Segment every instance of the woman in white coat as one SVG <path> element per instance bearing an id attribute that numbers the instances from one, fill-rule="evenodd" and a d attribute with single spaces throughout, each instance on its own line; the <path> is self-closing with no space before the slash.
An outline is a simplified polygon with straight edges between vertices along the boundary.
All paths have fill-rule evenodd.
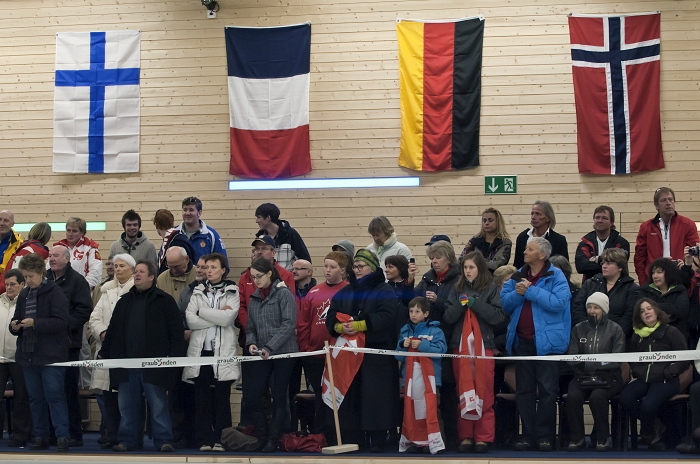
<path id="1" fill-rule="evenodd" d="M 101 296 L 92 313 L 88 322 L 91 333 L 96 337 L 96 346 L 95 353 L 99 352 L 111 319 L 115 305 L 121 296 L 129 292 L 133 284 L 133 273 L 136 263 L 133 257 L 128 254 L 117 254 L 112 257 L 114 269 L 114 279 L 107 282 L 101 287 Z M 117 392 L 110 389 L 110 378 L 108 369 L 93 369 L 90 389 L 95 393 L 102 417 L 103 435 L 98 441 L 104 449 L 111 449 L 113 445 L 118 444 L 117 434 L 121 417 L 119 412 Z"/>
<path id="2" fill-rule="evenodd" d="M 186 319 L 189 327 L 192 332 L 187 353 L 189 357 L 221 356 L 228 357 L 237 355 L 237 339 L 234 329 L 234 323 L 239 310 L 240 298 L 237 286 L 232 281 L 224 280 L 228 271 L 226 257 L 219 253 L 213 253 L 203 258 L 207 267 L 207 280 L 194 288 L 186 313 Z M 183 380 L 195 382 L 195 392 L 196 416 L 195 422 L 196 440 L 201 451 L 225 451 L 221 444 L 221 432 L 232 425 L 230 409 L 230 398 L 231 384 L 240 377 L 240 367 L 238 363 L 224 363 L 215 365 L 189 366 L 184 369 Z M 211 397 L 212 385 L 214 394 L 213 402 Z"/>

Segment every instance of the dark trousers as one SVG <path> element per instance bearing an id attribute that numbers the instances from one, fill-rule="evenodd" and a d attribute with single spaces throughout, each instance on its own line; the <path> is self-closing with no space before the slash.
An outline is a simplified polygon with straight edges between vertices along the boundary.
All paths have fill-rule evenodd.
<path id="1" fill-rule="evenodd" d="M 690 433 L 700 428 L 700 382 L 695 382 L 690 388 L 690 395 L 691 421 L 691 425 L 692 429 Z"/>
<path id="2" fill-rule="evenodd" d="M 516 363 L 516 403 L 522 423 L 522 439 L 534 442 L 545 440 L 552 444 L 554 444 L 556 424 L 556 405 L 559 381 L 559 367 L 557 362 L 533 361 L 521 361 Z M 535 341 L 526 340 L 521 338 L 515 351 L 515 356 L 537 356 Z"/>
<path id="3" fill-rule="evenodd" d="M 577 443 L 585 437 L 584 420 L 584 403 L 587 398 L 594 421 L 593 434 L 597 443 L 606 443 L 610 437 L 609 414 L 609 399 L 619 393 L 623 387 L 620 373 L 611 380 L 610 388 L 601 388 L 583 391 L 579 385 L 578 375 L 569 383 L 566 403 L 566 407 L 568 422 L 570 429 L 570 443 Z"/>
<path id="4" fill-rule="evenodd" d="M 295 401 L 296 396 L 301 390 L 301 380 L 303 363 L 302 358 L 296 358 L 290 378 L 288 393 L 290 408 L 291 419 L 290 422 L 290 431 L 298 431 L 298 418 L 296 414 Z M 308 379 L 306 379 L 307 383 Z"/>
<path id="5" fill-rule="evenodd" d="M 68 413 L 70 436 L 71 439 L 82 440 L 83 433 L 82 428 L 82 418 L 80 404 L 79 390 L 80 368 L 76 367 L 66 367 L 65 372 L 64 384 L 66 400 L 68 409 Z M 79 361 L 80 348 L 69 348 L 69 361 Z"/>
<path id="6" fill-rule="evenodd" d="M 652 436 L 655 419 L 658 411 L 670 398 L 679 393 L 679 383 L 677 379 L 671 382 L 661 382 L 649 384 L 638 379 L 631 382 L 625 386 L 620 395 L 620 403 L 624 411 L 628 413 L 634 418 L 640 420 L 640 435 L 644 437 Z"/>
<path id="7" fill-rule="evenodd" d="M 272 386 L 271 390 L 273 405 L 273 419 L 270 429 L 268 439 L 273 440 L 278 440 L 283 432 L 284 422 L 289 416 L 288 385 L 296 359 L 276 359 L 272 360 L 243 363 L 250 365 L 248 369 L 250 375 L 244 379 L 243 387 L 249 412 L 259 418 L 264 412 L 262 400 L 272 377 Z M 267 429 L 266 425 L 256 424 L 256 429 Z M 259 431 L 261 435 L 266 433 Z"/>
<path id="8" fill-rule="evenodd" d="M 112 442 L 116 443 L 117 441 L 118 432 L 121 416 L 119 409 L 118 398 L 118 393 L 110 391 L 103 391 L 103 394 L 105 417 L 103 417 L 104 436 Z"/>
<path id="9" fill-rule="evenodd" d="M 27 442 L 30 436 L 32 424 L 31 423 L 31 415 L 28 395 L 26 387 L 22 368 L 14 362 L 7 362 L 5 363 L 0 363 L 0 385 L 4 390 L 9 377 L 12 381 L 14 394 L 13 393 L 12 428 L 10 437 L 15 440 L 23 442 Z"/>
<path id="10" fill-rule="evenodd" d="M 458 433 L 459 405 L 459 398 L 457 392 L 457 386 L 453 368 L 453 361 L 450 357 L 441 359 L 442 375 L 442 384 L 439 388 L 440 397 L 439 406 L 440 415 L 443 422 L 443 428 L 445 436 L 445 445 L 447 450 L 454 450 L 460 442 Z"/>
<path id="11" fill-rule="evenodd" d="M 207 445 L 212 446 L 216 443 L 221 443 L 221 431 L 232 426 L 230 399 L 232 381 L 219 381 L 215 379 L 212 365 L 200 366 L 199 376 L 194 379 L 195 391 L 196 415 L 195 426 L 197 446 Z"/>
<path id="12" fill-rule="evenodd" d="M 327 424 L 325 420 L 327 416 L 322 397 L 322 380 L 325 363 L 325 359 L 313 357 L 302 358 L 303 362 L 303 367 L 306 379 L 313 389 L 315 396 L 315 407 L 314 424 L 311 433 L 322 433 L 333 436 L 334 432 L 333 424 Z"/>
<path id="13" fill-rule="evenodd" d="M 172 390 L 168 392 L 168 403 L 173 430 L 173 442 L 179 442 L 184 441 L 189 446 L 194 446 L 195 442 L 195 422 L 191 418 L 196 417 L 195 396 L 195 388 L 193 384 L 181 381 L 182 373 L 183 368 L 179 368 L 177 378 Z"/>

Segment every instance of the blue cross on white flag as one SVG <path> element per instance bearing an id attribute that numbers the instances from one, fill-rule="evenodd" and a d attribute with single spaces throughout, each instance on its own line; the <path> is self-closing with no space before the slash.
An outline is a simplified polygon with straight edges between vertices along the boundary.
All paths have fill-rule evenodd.
<path id="1" fill-rule="evenodd" d="M 103 173 L 139 172 L 140 110 L 140 31 L 57 33 L 54 116 L 53 172 Z"/>

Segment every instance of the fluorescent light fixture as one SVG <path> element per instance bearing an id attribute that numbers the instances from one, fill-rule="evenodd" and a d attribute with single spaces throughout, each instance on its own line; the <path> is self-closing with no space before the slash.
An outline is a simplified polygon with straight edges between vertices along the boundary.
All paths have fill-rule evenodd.
<path id="1" fill-rule="evenodd" d="M 106 222 L 87 222 L 86 227 L 87 231 L 106 231 Z M 16 223 L 13 227 L 14 232 L 29 232 L 31 228 L 36 224 L 34 223 Z M 49 223 L 52 233 L 59 232 L 64 232 L 66 225 L 64 221 L 60 223 Z"/>
<path id="2" fill-rule="evenodd" d="M 247 181 L 229 181 L 229 190 L 269 190 L 292 189 L 320 189 L 343 188 L 379 188 L 402 187 L 416 187 L 420 185 L 420 177 L 403 177 L 387 178 L 378 177 L 376 178 L 351 178 L 329 179 L 305 179 L 283 180 Z"/>

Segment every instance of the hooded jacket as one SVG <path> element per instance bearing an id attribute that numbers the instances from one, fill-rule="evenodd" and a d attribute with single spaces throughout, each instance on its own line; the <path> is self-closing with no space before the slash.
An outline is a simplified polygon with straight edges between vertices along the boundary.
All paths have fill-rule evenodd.
<path id="1" fill-rule="evenodd" d="M 263 348 L 271 354 L 279 354 L 297 352 L 298 348 L 296 337 L 296 318 L 298 312 L 293 294 L 284 282 L 277 280 L 270 285 L 268 294 L 263 300 L 259 288 L 251 295 L 248 310 L 248 318 L 246 330 L 246 347 L 255 344 L 259 350 Z"/>
<path id="2" fill-rule="evenodd" d="M 333 296 L 326 320 L 326 327 L 333 338 L 341 335 L 335 331 L 335 325 L 338 321 L 336 316 L 339 312 L 352 316 L 355 321 L 365 320 L 367 325 L 365 344 L 367 348 L 389 349 L 393 350 L 397 343 L 397 322 L 398 302 L 392 289 L 385 281 L 384 273 L 380 267 L 376 271 L 357 280 L 353 272 L 349 277 L 349 284 L 339 291 Z"/>
<path id="3" fill-rule="evenodd" d="M 459 296 L 464 293 L 475 300 L 470 309 L 477 317 L 485 349 L 494 349 L 496 346 L 494 338 L 494 328 L 502 326 L 508 319 L 503 310 L 497 284 L 492 282 L 483 292 L 477 292 L 468 281 L 464 290 L 460 291 L 454 288 L 446 303 L 446 307 L 443 318 L 444 321 L 454 327 L 449 340 L 449 348 L 459 348 L 461 342 L 464 319 L 466 307 L 461 304 Z"/>
<path id="4" fill-rule="evenodd" d="M 632 333 L 632 319 L 634 306 L 636 302 L 640 297 L 640 290 L 631 277 L 622 275 L 609 292 L 607 290 L 607 283 L 602 274 L 597 274 L 584 282 L 573 302 L 572 315 L 572 324 L 575 325 L 587 320 L 586 302 L 589 296 L 596 292 L 600 292 L 607 295 L 609 299 L 609 312 L 606 318 L 616 323 L 621 327 L 626 337 L 629 337 Z"/>
<path id="5" fill-rule="evenodd" d="M 421 342 L 418 348 L 418 352 L 439 353 L 443 354 L 447 352 L 447 342 L 441 329 L 439 321 L 425 321 L 417 324 L 409 323 L 403 326 L 400 332 L 396 350 L 399 351 L 409 351 L 403 345 L 405 338 L 420 338 Z M 436 385 L 441 387 L 441 376 L 442 358 L 436 357 L 432 359 Z M 398 356 L 394 356 L 399 362 L 403 363 L 401 375 L 401 384 L 405 386 L 405 364 L 406 356 Z"/>
<path id="6" fill-rule="evenodd" d="M 146 236 L 143 232 L 139 231 L 133 243 L 129 245 L 126 241 L 126 232 L 122 233 L 119 239 L 115 240 L 110 247 L 110 255 L 121 254 L 129 254 L 134 258 L 137 263 L 140 260 L 147 260 L 157 264 L 157 255 L 155 246 Z"/>
<path id="7" fill-rule="evenodd" d="M 663 257 L 663 238 L 660 226 L 660 217 L 658 213 L 654 218 L 647 220 L 640 225 L 635 247 L 634 265 L 640 285 L 647 283 L 649 266 L 656 258 Z M 695 223 L 688 218 L 680 215 L 676 212 L 671 221 L 670 228 L 670 259 L 683 259 L 685 246 L 695 246 L 700 240 Z"/>
<path id="8" fill-rule="evenodd" d="M 584 236 L 577 247 L 575 254 L 575 263 L 576 271 L 583 276 L 583 281 L 593 276 L 602 272 L 601 261 L 600 256 L 603 250 L 598 250 L 598 244 L 596 232 L 592 231 Z M 626 253 L 628 260 L 630 255 L 630 247 L 629 242 L 620 235 L 615 229 L 611 229 L 610 234 L 605 244 L 604 249 L 617 248 L 622 250 Z M 598 256 L 597 261 L 591 263 L 590 258 L 593 256 Z"/>
<path id="9" fill-rule="evenodd" d="M 608 318 L 608 314 L 603 313 L 599 321 L 595 321 L 591 318 L 576 324 L 572 330 L 567 355 L 617 353 L 624 353 L 626 348 L 626 337 L 622 329 L 619 325 Z M 598 375 L 605 378 L 610 378 L 616 373 L 620 373 L 621 365 L 617 362 L 580 362 L 571 364 L 575 374 Z"/>
<path id="10" fill-rule="evenodd" d="M 276 258 L 280 265 L 286 269 L 291 271 L 294 262 L 298 259 L 303 259 L 311 262 L 311 258 L 307 248 L 303 240 L 297 231 L 291 227 L 288 221 L 278 219 L 274 222 L 278 227 L 277 235 L 273 238 L 275 242 L 277 250 Z M 263 235 L 267 235 L 266 230 L 259 230 L 256 236 Z"/>
<path id="11" fill-rule="evenodd" d="M 666 324 L 662 324 L 647 337 L 643 338 L 636 334 L 631 337 L 627 352 L 636 352 L 655 353 L 660 352 L 686 350 L 687 346 L 684 335 L 677 329 Z M 688 361 L 662 362 L 657 361 L 653 362 L 648 362 L 643 362 L 630 363 L 633 376 L 637 379 L 641 380 L 647 383 L 655 383 L 673 381 L 692 364 Z"/>
<path id="12" fill-rule="evenodd" d="M 11 229 L 9 233 L 8 243 L 7 247 L 2 254 L 2 260 L 0 263 L 0 274 L 4 274 L 4 273 L 11 258 L 19 248 L 23 241 L 20 235 Z"/>
<path id="13" fill-rule="evenodd" d="M 366 249 L 376 254 L 379 260 L 380 266 L 383 270 L 385 267 L 385 258 L 389 256 L 399 255 L 403 255 L 409 260 L 413 257 L 409 248 L 404 244 L 398 241 L 395 231 L 384 243 L 382 246 L 378 246 L 374 241 L 366 247 Z"/>
<path id="14" fill-rule="evenodd" d="M 133 287 L 133 276 L 120 288 L 118 281 L 115 279 L 108 282 L 100 287 L 101 296 L 90 317 L 88 324 L 91 333 L 94 335 L 96 342 L 95 352 L 98 353 L 102 347 L 101 334 L 107 331 L 112 315 L 114 309 L 119 299 Z M 93 369 L 92 374 L 92 379 L 90 385 L 90 390 L 98 390 L 109 391 L 110 387 L 109 369 Z"/>
<path id="15" fill-rule="evenodd" d="M 647 283 L 640 288 L 639 298 L 647 297 L 655 301 L 663 311 L 670 316 L 670 320 L 669 325 L 678 329 L 684 336 L 688 336 L 688 329 L 687 322 L 690 304 L 686 288 L 681 284 L 675 286 L 669 289 L 666 294 L 662 294 L 660 290 L 652 283 Z"/>
<path id="16" fill-rule="evenodd" d="M 223 294 L 218 301 L 218 308 L 212 308 L 208 297 L 205 292 L 206 288 L 206 282 L 198 285 L 194 289 L 186 311 L 187 325 L 192 331 L 187 352 L 187 357 L 200 357 L 203 348 L 207 333 L 210 327 L 216 327 L 214 342 L 214 356 L 229 357 L 237 355 L 237 345 L 234 324 L 240 305 L 240 297 L 237 286 L 231 281 L 226 281 Z M 240 376 L 240 364 L 236 362 L 213 365 L 214 377 L 220 381 L 237 380 Z M 183 372 L 182 380 L 191 380 L 199 376 L 200 366 L 186 366 Z M 227 305 L 230 309 L 222 310 Z"/>
<path id="17" fill-rule="evenodd" d="M 516 273 L 505 283 L 501 292 L 501 300 L 504 311 L 510 318 L 506 339 L 506 350 L 511 356 L 516 344 L 516 331 L 523 305 L 526 299 L 531 301 L 533 321 L 535 330 L 535 343 L 538 356 L 565 353 L 568 348 L 571 328 L 570 300 L 571 296 L 568 282 L 562 271 L 555 267 L 547 260 L 542 271 L 542 275 L 535 285 L 531 285 L 526 291 L 524 296 L 517 294 L 515 289 L 516 283 L 527 277 L 529 270 L 529 265 L 525 265 L 520 271 Z"/>
<path id="18" fill-rule="evenodd" d="M 15 355 L 15 362 L 22 367 L 42 366 L 53 363 L 68 361 L 68 351 L 70 343 L 69 332 L 69 304 L 62 290 L 53 281 L 46 281 L 40 285 L 37 291 L 37 313 L 34 319 L 34 325 L 33 329 L 36 340 L 33 352 L 24 352 L 23 347 L 23 339 L 26 335 L 22 327 L 16 332 L 10 327 L 10 332 L 14 335 L 18 336 Z M 25 318 L 26 310 L 26 302 L 30 287 L 25 287 L 18 296 L 14 314 L 11 320 L 21 320 Z"/>
<path id="19" fill-rule="evenodd" d="M 48 257 L 48 248 L 42 244 L 39 240 L 31 239 L 32 240 L 25 241 L 21 243 L 6 265 L 4 272 L 0 272 L 0 294 L 5 293 L 6 289 L 4 281 L 5 275 L 9 270 L 18 268 L 20 262 L 23 256 L 33 253 L 38 253 L 45 261 Z"/>

